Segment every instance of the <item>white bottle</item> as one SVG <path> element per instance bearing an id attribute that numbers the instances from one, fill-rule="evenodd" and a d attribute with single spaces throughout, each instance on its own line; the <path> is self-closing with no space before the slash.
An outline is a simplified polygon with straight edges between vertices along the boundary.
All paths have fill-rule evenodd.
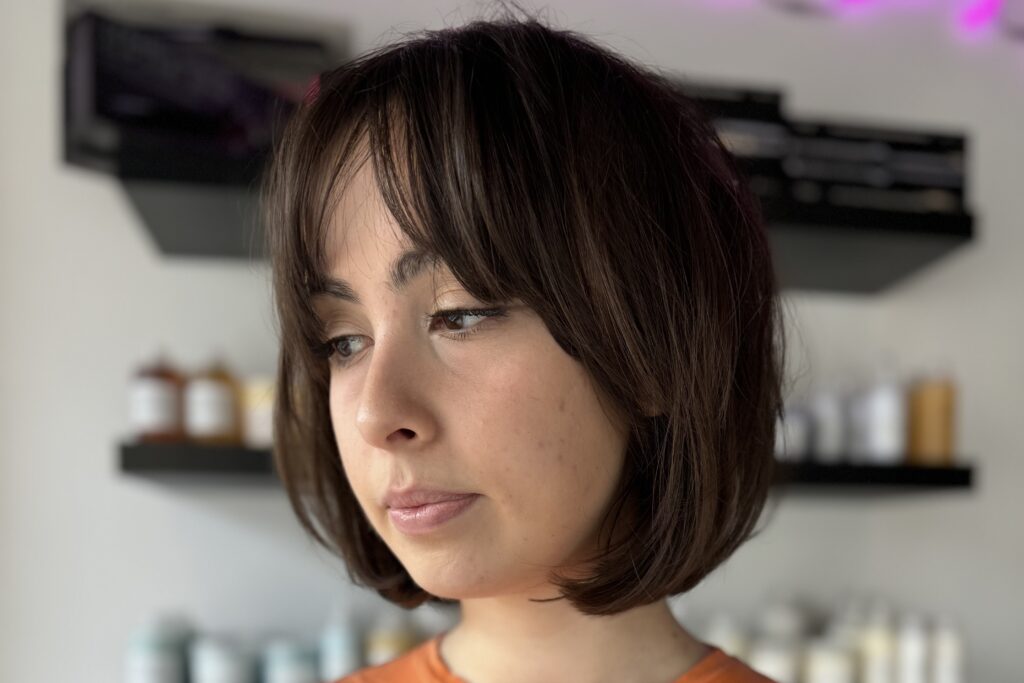
<path id="1" fill-rule="evenodd" d="M 358 670 L 363 667 L 362 652 L 363 646 L 360 627 L 351 609 L 338 604 L 332 609 L 320 638 L 319 659 L 319 671 L 321 680 L 334 681 Z"/>
<path id="2" fill-rule="evenodd" d="M 855 660 L 853 652 L 840 642 L 827 638 L 817 638 L 809 641 L 805 649 L 802 683 L 855 683 Z"/>
<path id="3" fill-rule="evenodd" d="M 837 386 L 828 386 L 815 391 L 809 398 L 807 408 L 811 423 L 811 456 L 815 461 L 825 463 L 834 463 L 845 459 L 847 452 L 847 434 L 845 396 Z"/>
<path id="4" fill-rule="evenodd" d="M 192 633 L 191 628 L 185 620 L 175 616 L 162 616 L 135 630 L 130 638 L 125 656 L 123 673 L 125 683 L 186 683 L 186 650 Z"/>
<path id="5" fill-rule="evenodd" d="M 861 662 L 861 683 L 894 683 L 896 670 L 895 660 L 896 656 L 895 638 L 888 607 L 883 603 L 876 603 L 871 612 L 861 634 L 860 648 Z"/>
<path id="6" fill-rule="evenodd" d="M 931 633 L 931 670 L 932 674 L 931 683 L 964 683 L 964 653 L 963 643 L 958 629 L 949 617 L 941 617 L 936 624 Z"/>
<path id="7" fill-rule="evenodd" d="M 887 358 L 876 366 L 867 385 L 851 395 L 848 406 L 849 414 L 849 453 L 856 462 L 879 465 L 896 465 L 904 462 L 907 450 L 907 400 L 905 386 L 897 377 L 894 362 Z"/>
<path id="8" fill-rule="evenodd" d="M 263 683 L 320 683 L 317 663 L 315 655 L 312 649 L 292 640 L 284 638 L 277 638 L 268 643 L 264 648 L 263 657 Z"/>
<path id="9" fill-rule="evenodd" d="M 189 683 L 254 683 L 255 679 L 254 663 L 248 653 L 233 641 L 223 637 L 207 635 L 193 641 L 189 649 Z"/>
<path id="10" fill-rule="evenodd" d="M 398 657 L 417 645 L 420 639 L 408 616 L 404 612 L 400 612 L 393 608 L 388 607 L 367 632 L 365 642 L 365 661 L 368 666 L 373 666 L 388 662 Z"/>
<path id="11" fill-rule="evenodd" d="M 900 622 L 897 640 L 897 683 L 927 683 L 927 660 L 928 650 L 927 643 L 928 635 L 924 620 L 919 615 L 910 613 L 903 616 Z"/>
<path id="12" fill-rule="evenodd" d="M 801 652 L 798 644 L 791 642 L 766 638 L 761 638 L 754 641 L 750 649 L 746 662 L 749 667 L 778 683 L 800 683 L 799 679 Z"/>

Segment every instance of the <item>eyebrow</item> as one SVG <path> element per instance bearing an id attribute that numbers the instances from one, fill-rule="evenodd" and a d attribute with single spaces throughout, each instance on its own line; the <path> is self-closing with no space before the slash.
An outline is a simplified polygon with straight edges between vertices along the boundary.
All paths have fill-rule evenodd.
<path id="1" fill-rule="evenodd" d="M 414 279 L 427 269 L 435 269 L 441 262 L 441 258 L 436 254 L 413 248 L 402 252 L 393 262 L 390 269 L 388 285 L 393 292 L 397 293 L 406 287 Z M 339 278 L 327 277 L 322 279 L 318 287 L 311 291 L 311 297 L 326 296 L 359 305 L 363 305 L 361 300 L 349 282 Z"/>

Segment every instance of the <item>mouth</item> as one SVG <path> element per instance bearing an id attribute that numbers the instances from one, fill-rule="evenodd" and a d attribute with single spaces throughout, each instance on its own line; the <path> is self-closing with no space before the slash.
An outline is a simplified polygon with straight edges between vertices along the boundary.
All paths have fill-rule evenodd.
<path id="1" fill-rule="evenodd" d="M 408 535 L 422 535 L 436 530 L 448 522 L 454 519 L 471 508 L 478 498 L 480 494 L 447 494 L 444 500 L 403 507 L 390 506 L 388 510 L 388 515 L 395 527 L 400 531 Z"/>

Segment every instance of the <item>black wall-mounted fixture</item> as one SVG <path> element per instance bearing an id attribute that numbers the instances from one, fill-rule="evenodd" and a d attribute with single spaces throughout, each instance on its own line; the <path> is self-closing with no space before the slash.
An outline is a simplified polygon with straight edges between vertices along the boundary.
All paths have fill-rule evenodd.
<path id="1" fill-rule="evenodd" d="M 78 2 L 65 4 L 64 123 L 64 158 L 70 164 L 111 174 L 119 180 L 160 252 L 174 256 L 263 257 L 256 205 L 256 186 L 275 135 L 315 76 L 348 58 L 346 29 L 308 21 L 305 26 L 279 17 L 233 16 L 212 9 L 173 5 Z"/>
<path id="2" fill-rule="evenodd" d="M 679 89 L 699 103 L 714 123 L 720 137 L 739 162 L 761 203 L 768 226 L 781 286 L 787 289 L 872 293 L 882 291 L 971 241 L 974 235 L 974 220 L 966 205 L 966 137 L 960 134 L 864 124 L 859 122 L 797 119 L 783 115 L 783 98 L 778 92 L 679 80 Z"/>

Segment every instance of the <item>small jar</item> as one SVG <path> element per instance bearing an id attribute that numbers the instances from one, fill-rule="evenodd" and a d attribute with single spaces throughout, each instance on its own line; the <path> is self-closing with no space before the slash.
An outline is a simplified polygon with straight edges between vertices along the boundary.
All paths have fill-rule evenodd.
<path id="1" fill-rule="evenodd" d="M 953 464 L 955 435 L 954 424 L 956 401 L 956 386 L 953 379 L 947 375 L 917 376 L 908 388 L 908 462 L 915 465 L 930 466 L 948 466 Z"/>
<path id="2" fill-rule="evenodd" d="M 337 605 L 332 611 L 320 637 L 319 652 L 319 670 L 321 681 L 335 681 L 362 668 L 362 639 L 358 621 L 349 609 Z"/>
<path id="3" fill-rule="evenodd" d="M 206 370 L 190 377 L 185 388 L 185 426 L 188 439 L 194 442 L 206 445 L 242 445 L 242 434 L 239 384 L 235 377 L 227 368 L 225 363 L 218 356 Z"/>
<path id="4" fill-rule="evenodd" d="M 189 683 L 253 683 L 255 674 L 253 663 L 248 653 L 229 639 L 211 636 L 205 636 L 193 641 L 189 649 Z"/>
<path id="5" fill-rule="evenodd" d="M 928 683 L 927 676 L 927 653 L 928 649 L 927 638 L 927 630 L 923 618 L 913 613 L 903 615 L 898 628 L 896 657 L 897 663 L 897 683 Z"/>
<path id="6" fill-rule="evenodd" d="M 129 383 L 129 416 L 132 439 L 138 442 L 168 442 L 184 440 L 183 411 L 183 393 L 185 382 L 184 376 L 172 365 L 164 352 L 160 349 L 154 362 L 138 369 Z"/>
<path id="7" fill-rule="evenodd" d="M 803 683 L 855 683 L 856 663 L 853 653 L 839 642 L 826 638 L 817 638 L 808 642 L 804 654 L 804 674 L 802 679 Z"/>
<path id="8" fill-rule="evenodd" d="M 811 396 L 807 404 L 807 409 L 811 422 L 810 455 L 813 460 L 823 463 L 834 463 L 844 460 L 848 453 L 845 395 L 836 387 L 829 387 L 817 390 Z"/>
<path id="9" fill-rule="evenodd" d="M 312 648 L 285 638 L 280 638 L 272 641 L 265 646 L 263 654 L 263 683 L 320 683 L 317 659 Z"/>
<path id="10" fill-rule="evenodd" d="M 253 448 L 271 448 L 273 441 L 273 409 L 275 397 L 275 384 L 273 379 L 269 377 L 255 376 L 244 379 L 241 384 L 241 396 L 243 423 L 243 440 L 246 446 Z"/>
<path id="11" fill-rule="evenodd" d="M 187 683 L 187 650 L 192 634 L 191 627 L 182 619 L 171 616 L 163 616 L 136 630 L 130 637 L 124 660 L 123 676 L 125 683 Z"/>
<path id="12" fill-rule="evenodd" d="M 895 683 L 896 667 L 896 638 L 892 625 L 892 620 L 889 608 L 883 603 L 878 603 L 873 608 L 861 633 L 860 650 L 862 672 L 861 683 Z"/>
<path id="13" fill-rule="evenodd" d="M 800 652 L 798 643 L 772 639 L 759 639 L 753 643 L 746 662 L 751 668 L 778 683 L 800 683 Z"/>
<path id="14" fill-rule="evenodd" d="M 940 617 L 932 631 L 930 641 L 932 683 L 961 683 L 965 680 L 964 661 L 964 646 L 959 630 L 949 617 Z"/>
<path id="15" fill-rule="evenodd" d="M 906 435 L 906 386 L 893 375 L 876 372 L 874 379 L 870 384 L 852 395 L 849 402 L 849 444 L 851 456 L 855 462 L 878 465 L 896 465 L 905 463 L 907 450 Z"/>
<path id="16" fill-rule="evenodd" d="M 365 642 L 365 660 L 368 666 L 373 666 L 385 663 L 394 659 L 416 646 L 422 640 L 405 614 L 388 609 L 367 632 Z"/>

